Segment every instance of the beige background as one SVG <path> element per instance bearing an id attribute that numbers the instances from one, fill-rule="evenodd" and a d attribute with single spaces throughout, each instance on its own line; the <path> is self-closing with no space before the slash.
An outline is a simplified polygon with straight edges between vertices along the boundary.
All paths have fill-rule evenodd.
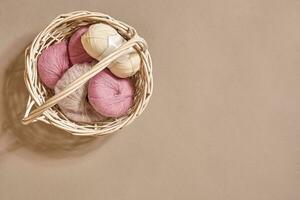
<path id="1" fill-rule="evenodd" d="M 64 200 L 68 199 L 109 200 L 157 199 L 172 200 L 192 199 L 219 200 L 300 200 L 300 2 L 296 0 L 238 0 L 150 1 L 54 0 L 49 1 L 33 0 L 0 0 L 0 55 L 1 93 L 0 178 L 0 200 Z M 73 137 L 48 126 L 37 124 L 27 127 L 21 126 L 18 121 L 24 109 L 27 94 L 23 82 L 23 50 L 40 30 L 44 27 L 58 14 L 81 9 L 100 11 L 133 25 L 148 42 L 154 63 L 155 91 L 148 108 L 140 118 L 114 136 L 96 139 Z"/>

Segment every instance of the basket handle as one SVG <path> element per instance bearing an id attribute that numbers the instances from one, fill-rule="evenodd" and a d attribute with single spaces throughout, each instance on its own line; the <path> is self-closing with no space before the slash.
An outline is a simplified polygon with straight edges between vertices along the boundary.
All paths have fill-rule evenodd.
<path id="1" fill-rule="evenodd" d="M 47 110 L 53 106 L 58 102 L 72 93 L 85 83 L 91 78 L 107 67 L 113 61 L 121 56 L 126 53 L 127 49 L 128 49 L 135 46 L 142 51 L 144 51 L 147 47 L 146 41 L 142 38 L 136 34 L 134 36 L 121 46 L 103 59 L 93 66 L 91 70 L 87 72 L 75 80 L 59 93 L 55 95 L 50 98 L 37 108 L 30 113 L 29 113 L 22 119 L 22 123 L 25 125 L 29 124 L 35 120 L 40 116 Z"/>

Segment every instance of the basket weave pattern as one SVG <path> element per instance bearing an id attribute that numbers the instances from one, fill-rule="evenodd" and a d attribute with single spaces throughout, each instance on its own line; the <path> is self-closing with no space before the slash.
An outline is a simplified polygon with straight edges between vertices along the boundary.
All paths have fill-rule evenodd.
<path id="1" fill-rule="evenodd" d="M 37 35 L 30 46 L 26 49 L 25 56 L 25 68 L 24 77 L 26 86 L 29 92 L 29 97 L 24 117 L 22 121 L 25 125 L 37 121 L 41 121 L 50 124 L 67 131 L 75 135 L 81 135 L 85 136 L 92 135 L 102 135 L 114 132 L 129 124 L 144 111 L 147 105 L 151 96 L 153 88 L 152 65 L 151 58 L 145 40 L 139 36 L 134 28 L 107 15 L 101 13 L 84 11 L 77 11 L 71 13 L 60 15 L 53 20 L 44 30 Z M 88 124 L 78 123 L 67 119 L 56 104 L 59 101 L 73 92 L 82 85 L 86 83 L 91 78 L 104 69 L 112 62 L 119 57 L 125 54 L 130 47 L 134 47 L 140 54 L 142 62 L 141 69 L 132 78 L 135 88 L 134 106 L 129 110 L 128 114 L 120 118 L 114 119 L 109 119 L 105 121 L 94 124 Z M 54 95 L 52 91 L 46 88 L 41 82 L 38 76 L 37 67 L 37 60 L 42 51 L 54 43 L 67 39 L 80 27 L 100 22 L 110 25 L 116 29 L 127 41 L 119 48 L 93 66 L 91 70 L 80 77 L 64 89 L 61 93 Z"/>

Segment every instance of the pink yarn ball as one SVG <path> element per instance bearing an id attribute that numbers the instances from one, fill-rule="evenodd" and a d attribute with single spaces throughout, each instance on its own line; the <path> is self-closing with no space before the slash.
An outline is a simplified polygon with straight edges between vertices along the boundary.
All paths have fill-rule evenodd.
<path id="1" fill-rule="evenodd" d="M 57 43 L 48 47 L 47 49 L 43 50 L 41 54 L 38 59 L 38 73 L 41 80 L 46 86 L 52 89 L 54 88 L 57 82 L 68 68 L 69 68 L 69 60 L 67 48 L 67 44 L 66 40 L 61 42 Z"/>
<path id="2" fill-rule="evenodd" d="M 79 29 L 71 36 L 68 47 L 70 60 L 73 65 L 87 62 L 92 62 L 94 59 L 86 53 L 81 42 L 81 37 L 84 33 L 88 31 L 89 28 L 85 26 L 86 27 L 82 27 Z"/>
<path id="3" fill-rule="evenodd" d="M 134 89 L 130 79 L 122 79 L 118 78 L 111 73 L 108 69 L 105 69 L 92 78 L 89 83 L 88 90 L 88 95 L 89 101 L 93 108 L 102 115 L 108 117 L 120 117 L 126 114 L 133 103 Z"/>

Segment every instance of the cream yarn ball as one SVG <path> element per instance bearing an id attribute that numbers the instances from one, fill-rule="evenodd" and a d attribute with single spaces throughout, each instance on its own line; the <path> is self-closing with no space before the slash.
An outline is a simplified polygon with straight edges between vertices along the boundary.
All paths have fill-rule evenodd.
<path id="1" fill-rule="evenodd" d="M 109 25 L 102 23 L 97 23 L 99 24 L 94 24 L 90 26 L 87 32 L 81 36 L 81 42 L 85 50 L 89 55 L 98 60 L 100 60 L 111 53 L 125 42 L 125 39 L 118 33 L 116 29 L 115 29 Z"/>
<path id="2" fill-rule="evenodd" d="M 104 117 L 94 110 L 92 106 L 89 103 L 87 99 L 88 83 L 86 83 L 75 91 L 63 99 L 58 102 L 58 106 L 59 106 L 61 110 L 69 119 L 77 122 L 88 123 L 98 122 L 104 119 Z M 81 64 L 77 64 L 68 69 L 57 83 L 54 89 L 56 95 L 69 85 L 75 80 L 90 70 L 93 64 L 86 63 Z"/>
<path id="3" fill-rule="evenodd" d="M 81 40 L 83 46 L 86 52 L 92 57 L 98 60 L 100 60 L 111 53 L 116 49 L 120 47 L 126 40 L 112 27 L 106 24 L 102 23 L 98 23 L 90 26 L 88 31 L 82 35 Z M 125 78 L 133 75 L 140 69 L 141 63 L 141 59 L 139 54 L 134 48 L 130 48 L 127 53 L 116 60 L 111 64 L 108 67 L 112 73 L 116 76 L 121 78 Z"/>
<path id="4" fill-rule="evenodd" d="M 129 53 L 122 56 L 115 61 L 110 65 L 108 67 L 113 74 L 120 78 L 124 78 L 129 77 L 135 74 L 140 68 L 141 64 L 141 60 L 140 56 L 135 49 L 132 48 L 132 50 L 130 49 Z"/>

